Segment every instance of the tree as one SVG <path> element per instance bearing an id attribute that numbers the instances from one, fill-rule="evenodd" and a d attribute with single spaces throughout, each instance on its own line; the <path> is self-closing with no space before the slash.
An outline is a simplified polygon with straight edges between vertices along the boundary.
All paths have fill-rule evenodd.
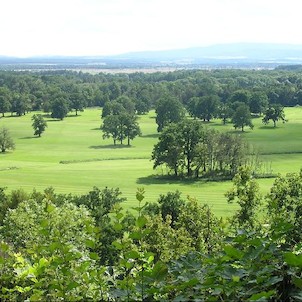
<path id="1" fill-rule="evenodd" d="M 41 114 L 34 114 L 32 117 L 32 122 L 33 120 L 32 126 L 34 130 L 34 135 L 38 135 L 40 137 L 43 132 L 44 132 L 46 127 L 47 127 L 47 122 L 46 122 Z"/>
<path id="2" fill-rule="evenodd" d="M 4 127 L 2 127 L 0 131 L 0 144 L 1 152 L 4 153 L 7 149 L 11 149 L 11 150 L 15 149 L 15 145 L 13 139 L 12 139 L 8 129 Z"/>
<path id="3" fill-rule="evenodd" d="M 160 211 L 163 219 L 166 219 L 169 214 L 171 217 L 171 223 L 172 227 L 176 225 L 175 224 L 178 220 L 178 219 L 180 212 L 181 207 L 185 204 L 185 202 L 181 197 L 181 192 L 177 191 L 173 192 L 169 192 L 165 195 L 161 194 L 158 200 L 158 202 L 160 206 Z"/>
<path id="4" fill-rule="evenodd" d="M 266 196 L 267 220 L 269 221 L 271 230 L 276 238 L 285 244 L 293 246 L 297 244 L 301 244 L 302 236 L 301 230 L 302 228 L 302 222 L 301 218 L 302 212 L 302 205 L 301 201 L 302 195 L 302 170 L 298 173 L 291 173 L 285 176 L 278 176 L 275 180 L 269 194 Z"/>
<path id="5" fill-rule="evenodd" d="M 103 125 L 100 127 L 103 132 L 103 138 L 107 138 L 112 137 L 114 141 L 114 145 L 116 144 L 116 140 L 119 140 L 122 145 L 123 141 L 126 137 L 130 147 L 130 140 L 133 140 L 136 136 L 141 135 L 141 131 L 139 125 L 137 121 L 137 116 L 133 114 L 129 114 L 123 111 L 123 112 L 119 114 L 107 115 L 103 120 Z"/>
<path id="6" fill-rule="evenodd" d="M 256 91 L 258 92 L 253 92 L 251 95 L 250 102 L 249 107 L 250 105 L 250 111 L 253 113 L 261 115 L 267 107 L 268 105 L 268 99 L 267 94 L 261 91 Z"/>
<path id="7" fill-rule="evenodd" d="M 76 117 L 78 115 L 78 111 L 84 111 L 84 107 L 86 106 L 86 101 L 85 101 L 82 89 L 80 89 L 80 87 L 74 84 L 69 87 L 68 86 L 69 102 L 70 104 L 72 109 L 75 109 L 76 113 Z"/>
<path id="8" fill-rule="evenodd" d="M 126 111 L 122 104 L 116 101 L 109 101 L 105 103 L 102 110 L 102 114 L 101 117 L 104 118 L 108 116 L 109 115 L 118 115 L 122 113 L 126 112 Z"/>
<path id="9" fill-rule="evenodd" d="M 165 164 L 169 168 L 173 170 L 176 177 L 179 171 L 185 168 L 187 176 L 191 176 L 193 168 L 195 153 L 195 149 L 198 143 L 201 139 L 203 134 L 202 131 L 202 125 L 197 121 L 187 120 L 183 120 L 182 122 L 175 124 L 171 124 L 166 127 L 161 134 L 159 138 L 159 142 L 155 145 L 152 154 L 152 160 L 154 160 L 154 168 L 160 165 Z"/>
<path id="10" fill-rule="evenodd" d="M 141 131 L 137 120 L 138 119 L 136 115 L 132 114 L 125 114 L 121 116 L 123 116 L 124 130 L 125 134 L 127 138 L 127 143 L 129 147 L 130 145 L 130 140 L 133 140 L 136 136 L 140 136 L 141 135 Z"/>
<path id="11" fill-rule="evenodd" d="M 232 121 L 233 124 L 235 129 L 240 128 L 243 132 L 245 126 L 249 126 L 252 130 L 253 129 L 253 125 L 251 119 L 251 114 L 248 105 L 243 104 L 238 106 L 233 116 Z"/>
<path id="12" fill-rule="evenodd" d="M 262 121 L 264 124 L 268 124 L 270 120 L 272 120 L 274 124 L 274 128 L 276 128 L 276 122 L 280 120 L 282 120 L 284 124 L 287 120 L 285 119 L 284 108 L 279 104 L 271 104 L 267 110 L 266 109 L 265 114 L 262 120 Z"/>
<path id="13" fill-rule="evenodd" d="M 103 132 L 103 139 L 112 137 L 113 139 L 114 145 L 116 145 L 116 141 L 119 137 L 119 119 L 118 115 L 108 115 L 103 119 L 103 123 L 100 128 Z"/>
<path id="14" fill-rule="evenodd" d="M 135 102 L 127 96 L 123 95 L 123 96 L 118 97 L 115 101 L 123 106 L 123 107 L 128 114 L 135 114 Z"/>
<path id="15" fill-rule="evenodd" d="M 197 116 L 205 121 L 207 121 L 209 122 L 212 118 L 216 116 L 218 109 L 219 101 L 219 97 L 216 95 L 209 95 L 201 97 L 200 97 L 198 102 L 197 105 Z"/>
<path id="16" fill-rule="evenodd" d="M 0 87 L 0 113 L 1 111 L 3 118 L 5 114 L 5 112 L 9 112 L 9 111 L 11 107 L 11 93 L 9 89 L 5 87 Z"/>
<path id="17" fill-rule="evenodd" d="M 228 118 L 231 118 L 233 116 L 234 112 L 230 105 L 230 103 L 226 102 L 220 102 L 218 106 L 218 117 L 222 119 L 224 126 L 226 123 Z"/>
<path id="18" fill-rule="evenodd" d="M 173 123 L 166 127 L 162 132 L 159 137 L 159 142 L 155 145 L 153 149 L 151 158 L 154 162 L 153 167 L 154 169 L 161 165 L 165 165 L 174 172 L 174 176 L 178 176 L 179 168 L 183 160 L 182 146 L 179 143 L 178 129 L 177 124 Z"/>
<path id="19" fill-rule="evenodd" d="M 250 100 L 250 92 L 248 90 L 242 89 L 241 90 L 237 90 L 231 94 L 230 98 L 229 96 L 229 101 L 232 103 L 237 102 L 241 102 L 247 105 L 249 104 Z"/>
<path id="20" fill-rule="evenodd" d="M 66 99 L 62 98 L 64 97 L 59 97 L 52 102 L 51 107 L 51 112 L 52 110 L 51 116 L 52 118 L 56 118 L 62 120 L 66 117 L 67 113 L 68 113 L 69 109 Z"/>
<path id="21" fill-rule="evenodd" d="M 229 203 L 232 203 L 235 199 L 240 207 L 240 208 L 235 214 L 232 219 L 233 225 L 237 227 L 251 230 L 257 227 L 257 215 L 259 207 L 261 203 L 261 197 L 259 188 L 259 184 L 253 179 L 251 169 L 248 167 L 240 167 L 238 172 L 235 176 L 233 180 L 233 188 L 228 191 L 225 195 Z"/>
<path id="22" fill-rule="evenodd" d="M 127 199 L 121 196 L 121 191 L 117 188 L 112 188 L 110 189 L 106 187 L 101 190 L 97 187 L 93 187 L 93 189 L 87 194 L 81 196 L 77 198 L 74 198 L 74 202 L 79 206 L 82 205 L 91 211 L 91 215 L 95 218 L 96 224 L 100 224 L 101 220 L 104 216 L 109 214 L 113 207 L 115 205 L 125 201 Z"/>
<path id="23" fill-rule="evenodd" d="M 174 123 L 178 122 L 183 119 L 185 115 L 185 111 L 183 106 L 182 104 L 177 98 L 173 97 L 164 97 L 160 99 L 159 99 L 157 103 L 156 110 L 156 122 L 158 125 L 157 131 L 160 132 L 162 131 L 164 127 L 170 123 L 174 122 Z"/>
<path id="24" fill-rule="evenodd" d="M 30 110 L 31 104 L 29 97 L 29 95 L 25 94 L 19 94 L 15 93 L 13 96 L 13 99 L 11 108 L 11 112 L 16 112 L 16 113 L 18 116 L 25 115 L 26 112 Z"/>
<path id="25" fill-rule="evenodd" d="M 183 164 L 185 166 L 187 175 L 188 177 L 192 176 L 192 172 L 194 163 L 194 159 L 196 155 L 196 147 L 201 140 L 203 136 L 203 132 L 202 125 L 197 121 L 184 120 L 184 121 L 179 123 L 179 127 L 178 131 L 179 135 L 179 141 L 182 147 L 184 159 Z"/>

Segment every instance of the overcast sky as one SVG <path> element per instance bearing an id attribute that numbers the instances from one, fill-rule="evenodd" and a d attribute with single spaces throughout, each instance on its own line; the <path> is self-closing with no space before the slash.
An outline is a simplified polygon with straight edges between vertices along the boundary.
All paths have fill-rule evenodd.
<path id="1" fill-rule="evenodd" d="M 258 42 L 302 44 L 301 19 L 302 0 L 0 0 L 0 55 L 21 56 L 46 55 L 104 55 L 117 54 L 132 51 L 172 49 L 203 46 L 222 43 L 245 42 Z"/>

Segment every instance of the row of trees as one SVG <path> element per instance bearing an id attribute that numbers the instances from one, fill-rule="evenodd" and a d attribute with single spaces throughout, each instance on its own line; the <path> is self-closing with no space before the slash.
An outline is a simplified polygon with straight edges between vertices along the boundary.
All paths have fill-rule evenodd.
<path id="1" fill-rule="evenodd" d="M 214 118 L 221 118 L 224 124 L 229 120 L 234 124 L 235 129 L 239 128 L 244 132 L 244 127 L 248 126 L 252 129 L 253 127 L 251 110 L 249 106 L 242 101 L 238 101 L 222 103 L 220 102 L 218 96 L 192 97 L 187 108 L 176 98 L 172 98 L 167 96 L 159 99 L 156 106 L 156 122 L 158 126 L 157 128 L 158 132 L 162 131 L 164 127 L 170 123 L 181 121 L 185 116 L 187 110 L 194 119 L 198 119 L 208 122 Z M 269 105 L 267 104 L 261 108 L 261 114 L 264 113 L 263 119 L 263 123 L 267 124 L 272 119 L 275 128 L 278 120 L 286 121 L 283 107 L 279 104 L 275 104 Z"/>
<path id="2" fill-rule="evenodd" d="M 35 191 L 27 193 L 20 189 L 7 194 L 4 188 L 0 188 L 0 297 L 2 301 L 30 300 L 39 301 L 169 301 L 299 301 L 301 297 L 302 260 L 301 255 L 301 211 L 302 173 L 297 173 L 276 179 L 269 193 L 263 198 L 249 168 L 240 168 L 233 181 L 233 187 L 226 193 L 227 201 L 237 203 L 237 211 L 227 219 L 218 218 L 207 205 L 202 205 L 193 198 L 183 199 L 180 192 L 170 192 L 159 197 L 158 202 L 144 204 L 144 189 L 138 189 L 136 196 L 138 205 L 131 211 L 136 215 L 123 211 L 120 206 L 124 199 L 118 189 L 102 189 L 94 188 L 87 194 L 76 196 L 69 194 L 57 194 L 51 187 L 40 193 Z"/>
<path id="3" fill-rule="evenodd" d="M 172 123 L 164 128 L 159 137 L 159 141 L 154 147 L 152 154 L 152 159 L 154 162 L 154 168 L 164 165 L 177 176 L 182 175 L 199 177 L 200 174 L 233 175 L 238 171 L 239 167 L 248 163 L 249 159 L 249 149 L 247 144 L 239 135 L 235 135 L 228 133 L 221 133 L 212 129 L 204 128 L 199 121 L 185 119 L 178 123 Z"/>
<path id="4" fill-rule="evenodd" d="M 171 99 L 175 98 L 189 111 L 191 115 L 208 121 L 215 116 L 228 118 L 233 115 L 229 111 L 234 109 L 232 104 L 239 102 L 248 106 L 251 113 L 261 115 L 269 104 L 280 104 L 284 106 L 302 105 L 302 81 L 301 76 L 298 72 L 290 71 L 266 71 L 216 70 L 210 71 L 192 70 L 190 71 L 178 71 L 167 73 L 146 74 L 142 73 L 128 74 L 98 74 L 94 75 L 90 74 L 64 71 L 42 72 L 0 72 L 0 112 L 3 116 L 8 112 L 22 115 L 32 110 L 43 110 L 51 113 L 54 118 L 63 119 L 71 109 L 77 114 L 86 107 L 97 106 L 103 107 L 106 103 L 110 103 L 121 97 L 126 97 L 130 99 L 137 114 L 143 114 L 156 107 L 158 100 L 164 96 Z"/>

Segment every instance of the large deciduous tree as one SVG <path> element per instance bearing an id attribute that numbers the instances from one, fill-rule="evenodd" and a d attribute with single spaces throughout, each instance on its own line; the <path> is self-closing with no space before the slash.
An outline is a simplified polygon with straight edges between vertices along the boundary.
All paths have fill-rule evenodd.
<path id="1" fill-rule="evenodd" d="M 197 121 L 185 120 L 181 122 L 176 124 L 171 124 L 164 129 L 159 138 L 159 142 L 155 145 L 152 154 L 152 160 L 154 160 L 154 168 L 160 165 L 165 164 L 169 168 L 174 171 L 175 176 L 177 176 L 179 171 L 185 168 L 187 176 L 191 176 L 192 174 L 193 161 L 195 154 L 195 148 L 202 136 L 202 125 Z"/>
<path id="2" fill-rule="evenodd" d="M 251 112 L 257 114 L 261 115 L 264 112 L 268 105 L 268 97 L 266 93 L 261 91 L 256 91 L 251 94 L 250 103 L 249 105 L 250 109 Z"/>
<path id="3" fill-rule="evenodd" d="M 115 145 L 118 139 L 122 145 L 124 140 L 126 137 L 128 145 L 130 145 L 130 141 L 134 139 L 136 136 L 141 135 L 141 131 L 139 125 L 137 121 L 137 116 L 132 114 L 128 114 L 124 112 L 116 115 L 110 115 L 106 116 L 103 120 L 103 125 L 102 123 L 101 129 L 103 132 L 103 139 L 112 137 Z"/>
<path id="4" fill-rule="evenodd" d="M 188 106 L 190 111 L 191 115 L 198 118 L 203 119 L 203 121 L 208 121 L 208 122 L 217 115 L 218 111 L 219 101 L 220 103 L 219 97 L 216 95 L 205 95 L 207 96 L 197 97 L 193 97 L 190 101 Z"/>
<path id="5" fill-rule="evenodd" d="M 269 107 L 265 112 L 265 114 L 262 120 L 262 121 L 264 124 L 268 124 L 270 120 L 272 120 L 274 124 L 274 127 L 276 127 L 276 125 L 277 121 L 282 120 L 283 124 L 284 122 L 285 124 L 286 120 L 284 112 L 284 107 L 279 104 L 273 104 L 269 106 Z"/>
<path id="6" fill-rule="evenodd" d="M 249 108 L 249 106 L 244 104 L 240 104 L 236 109 L 232 119 L 232 123 L 234 124 L 234 128 L 237 129 L 237 128 L 241 128 L 242 132 L 244 131 L 244 127 L 247 126 L 248 126 L 252 129 L 253 129 L 253 125 L 251 119 L 251 114 Z"/>
<path id="7" fill-rule="evenodd" d="M 11 149 L 11 150 L 15 149 L 15 144 L 12 138 L 8 129 L 4 127 L 3 126 L 0 130 L 0 145 L 1 151 L 3 154 L 6 150 Z"/>
<path id="8" fill-rule="evenodd" d="M 40 137 L 41 135 L 45 130 L 47 126 L 47 122 L 46 122 L 41 114 L 34 114 L 32 117 L 32 122 L 33 120 L 32 126 L 34 130 L 34 135 L 38 135 Z"/>
<path id="9" fill-rule="evenodd" d="M 5 114 L 5 112 L 9 112 L 9 111 L 11 107 L 11 94 L 10 90 L 6 87 L 0 87 L 0 113 L 1 111 L 3 118 Z"/>
<path id="10" fill-rule="evenodd" d="M 153 168 L 155 168 L 162 165 L 166 165 L 169 169 L 173 171 L 175 176 L 178 176 L 179 168 L 183 160 L 182 147 L 179 143 L 179 138 L 178 134 L 179 127 L 173 123 L 168 126 L 164 129 L 159 137 L 159 142 L 154 146 L 151 159 L 154 161 Z"/>
<path id="11" fill-rule="evenodd" d="M 248 167 L 240 167 L 238 172 L 233 179 L 233 188 L 228 191 L 225 195 L 229 203 L 236 201 L 240 207 L 238 211 L 234 215 L 232 219 L 233 226 L 250 230 L 254 230 L 257 226 L 257 214 L 259 211 L 259 207 L 261 203 L 261 196 L 259 186 L 257 182 L 253 178 L 251 169 Z"/>
<path id="12" fill-rule="evenodd" d="M 52 118 L 56 118 L 62 120 L 64 119 L 69 111 L 69 109 L 67 101 L 62 97 L 61 97 L 54 100 L 51 105 L 51 116 Z"/>
<path id="13" fill-rule="evenodd" d="M 103 132 L 103 139 L 109 138 L 112 137 L 115 146 L 117 141 L 119 137 L 119 119 L 118 115 L 108 115 L 103 119 L 103 123 L 100 128 Z"/>
<path id="14" fill-rule="evenodd" d="M 138 118 L 136 115 L 132 114 L 125 114 L 124 117 L 123 121 L 124 127 L 124 131 L 127 138 L 127 143 L 129 147 L 130 145 L 130 141 L 134 139 L 136 136 L 140 136 L 141 134 L 141 130 L 139 126 L 139 124 L 137 120 Z"/>
<path id="15" fill-rule="evenodd" d="M 167 97 L 167 96 L 158 100 L 156 107 L 156 122 L 158 126 L 157 131 L 161 132 L 165 126 L 173 122 L 177 122 L 181 121 L 184 117 L 185 116 L 185 112 L 183 104 L 175 97 Z"/>

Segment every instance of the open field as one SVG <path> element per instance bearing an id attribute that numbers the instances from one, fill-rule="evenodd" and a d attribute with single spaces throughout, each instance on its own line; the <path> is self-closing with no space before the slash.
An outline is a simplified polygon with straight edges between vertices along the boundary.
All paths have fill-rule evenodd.
<path id="1" fill-rule="evenodd" d="M 131 147 L 121 146 L 113 146 L 112 140 L 103 140 L 99 128 L 101 123 L 100 110 L 95 108 L 86 110 L 78 116 L 71 115 L 62 121 L 47 119 L 48 127 L 41 138 L 34 137 L 31 118 L 32 114 L 20 117 L 6 117 L 0 119 L 0 126 L 6 126 L 10 131 L 16 144 L 16 151 L 0 154 L 0 184 L 9 190 L 19 188 L 30 191 L 34 188 L 41 191 L 50 186 L 54 187 L 57 193 L 70 193 L 74 194 L 87 193 L 94 185 L 100 188 L 109 187 L 119 187 L 123 194 L 127 199 L 126 208 L 136 204 L 135 197 L 136 187 L 145 187 L 147 201 L 156 201 L 159 195 L 166 192 L 178 190 L 182 192 L 184 197 L 188 195 L 195 197 L 202 203 L 209 203 L 215 212 L 219 215 L 227 215 L 234 210 L 234 205 L 228 205 L 223 195 L 231 186 L 231 182 L 180 181 L 164 180 L 153 176 L 162 173 L 161 169 L 154 171 L 150 160 L 152 147 L 157 141 L 156 125 L 153 112 L 140 118 L 140 123 L 143 135 L 135 139 Z M 285 109 L 286 117 L 290 122 L 284 124 L 278 123 L 276 129 L 272 128 L 272 124 L 265 126 L 261 123 L 261 119 L 254 119 L 255 130 L 247 130 L 243 135 L 264 154 L 263 161 L 276 173 L 298 172 L 301 167 L 302 153 L 302 107 Z M 231 123 L 223 126 L 220 121 L 214 121 L 208 125 L 223 131 L 233 131 Z M 259 181 L 263 193 L 267 192 L 274 179 L 263 179 Z"/>

